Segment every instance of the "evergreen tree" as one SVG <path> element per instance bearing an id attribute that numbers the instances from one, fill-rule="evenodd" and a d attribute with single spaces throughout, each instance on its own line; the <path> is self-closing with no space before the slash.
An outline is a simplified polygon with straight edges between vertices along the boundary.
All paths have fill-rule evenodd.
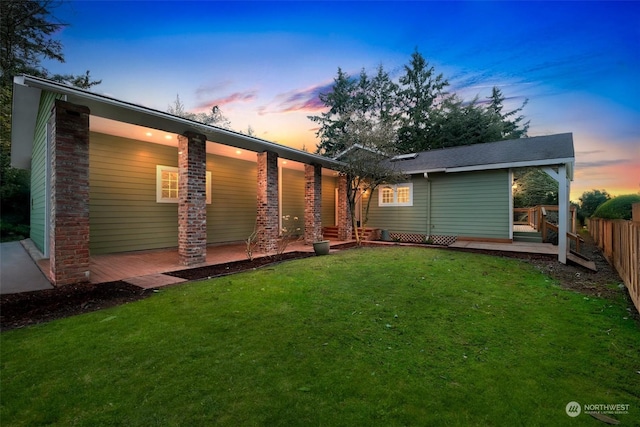
<path id="1" fill-rule="evenodd" d="M 432 148 L 428 138 L 433 126 L 434 109 L 438 108 L 438 102 L 448 94 L 444 90 L 450 83 L 440 74 L 436 75 L 434 67 L 429 65 L 422 55 L 416 50 L 412 55 L 410 63 L 404 66 L 404 74 L 399 78 L 400 86 L 398 93 L 398 106 L 400 110 L 400 127 L 398 133 L 398 147 L 400 152 L 415 152 L 427 150 Z"/>
<path id="2" fill-rule="evenodd" d="M 1 0 L 0 5 L 0 193 L 2 208 L 2 218 L 1 227 L 3 236 L 11 234 L 11 230 L 28 228 L 29 218 L 29 172 L 10 168 L 12 85 L 14 76 L 24 74 L 51 79 L 85 89 L 88 89 L 101 82 L 91 80 L 89 71 L 82 75 L 51 75 L 42 65 L 42 60 L 53 60 L 64 62 L 63 48 L 62 43 L 53 37 L 67 25 L 58 21 L 53 15 L 53 9 L 61 3 L 49 0 Z M 14 239 L 21 236 L 13 234 Z"/>
<path id="3" fill-rule="evenodd" d="M 584 192 L 579 198 L 580 203 L 578 210 L 578 216 L 580 219 L 582 221 L 587 218 L 591 217 L 598 207 L 605 202 L 611 199 L 610 194 L 605 190 L 598 190 L 594 189 L 594 190 Z"/>
<path id="4" fill-rule="evenodd" d="M 503 112 L 505 97 L 498 88 L 494 87 L 488 101 L 484 103 L 479 102 L 477 97 L 468 102 L 453 94 L 445 92 L 448 82 L 441 74 L 436 75 L 435 69 L 415 50 L 398 83 L 393 82 L 381 65 L 373 77 L 368 76 L 363 69 L 357 78 L 351 78 L 339 68 L 331 92 L 319 96 L 328 110 L 320 115 L 308 117 L 320 125 L 316 135 L 321 139 L 316 152 L 332 157 L 349 147 L 342 142 L 347 126 L 354 121 L 371 120 L 375 122 L 384 122 L 386 128 L 395 130 L 396 152 L 404 153 L 526 137 L 529 124 L 520 113 L 527 103 L 512 111 Z"/>
<path id="5" fill-rule="evenodd" d="M 373 118 L 390 126 L 395 127 L 397 122 L 398 114 L 396 103 L 396 96 L 399 86 L 391 80 L 390 76 L 384 69 L 382 65 L 379 65 L 375 76 L 371 79 L 369 91 L 370 104 L 369 107 L 370 113 Z"/>
<path id="6" fill-rule="evenodd" d="M 534 168 L 532 169 L 523 169 L 515 172 L 514 177 L 516 180 L 516 187 L 513 192 L 514 203 L 514 207 L 531 207 L 539 205 L 558 205 L 558 182 L 541 169 Z"/>
<path id="7" fill-rule="evenodd" d="M 491 136 L 493 129 L 491 125 L 491 116 L 484 107 L 478 104 L 478 99 L 474 98 L 471 102 L 466 103 L 455 94 L 445 99 L 442 103 L 441 107 L 433 111 L 432 124 L 428 137 L 429 145 L 430 149 L 443 148 L 464 145 L 468 145 L 492 141 Z"/>
<path id="8" fill-rule="evenodd" d="M 491 96 L 487 98 L 489 102 L 487 109 L 493 116 L 492 126 L 496 128 L 496 132 L 499 132 L 499 139 L 497 135 L 490 141 L 484 141 L 489 142 L 500 140 L 516 139 L 526 137 L 530 125 L 530 121 L 523 122 L 525 118 L 522 114 L 515 117 L 529 103 L 527 98 L 520 107 L 514 110 L 507 112 L 503 112 L 503 104 L 506 99 L 499 88 L 493 87 Z"/>
<path id="9" fill-rule="evenodd" d="M 318 116 L 308 116 L 309 119 L 321 125 L 315 135 L 321 139 L 315 152 L 331 157 L 339 153 L 345 149 L 344 140 L 345 129 L 350 120 L 352 114 L 354 110 L 354 95 L 356 88 L 356 82 L 339 67 L 337 74 L 334 79 L 334 83 L 330 92 L 320 94 L 320 100 L 329 110 Z"/>

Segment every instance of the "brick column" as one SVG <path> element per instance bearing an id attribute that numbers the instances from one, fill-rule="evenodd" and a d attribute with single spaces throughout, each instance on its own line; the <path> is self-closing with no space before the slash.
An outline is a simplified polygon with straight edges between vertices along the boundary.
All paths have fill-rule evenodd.
<path id="1" fill-rule="evenodd" d="M 89 262 L 89 129 L 89 118 L 90 112 L 88 108 L 56 99 L 50 120 L 51 185 L 50 240 L 50 278 L 56 286 L 88 282 L 90 277 Z"/>
<path id="2" fill-rule="evenodd" d="M 341 174 L 338 179 L 338 200 L 335 202 L 338 203 L 338 240 L 352 240 L 352 226 L 351 215 L 347 195 L 347 187 L 348 183 L 346 174 Z"/>
<path id="3" fill-rule="evenodd" d="M 200 264 L 206 262 L 206 245 L 207 241 L 206 218 L 206 136 L 191 132 L 187 132 L 183 135 L 178 136 L 179 173 L 178 184 L 178 244 L 179 262 L 183 265 L 188 266 Z"/>
<path id="4" fill-rule="evenodd" d="M 261 252 L 270 253 L 277 251 L 277 242 L 279 231 L 279 213 L 278 190 L 278 157 L 276 153 L 267 151 L 257 154 L 257 214 L 256 225 L 258 232 L 258 247 Z"/>
<path id="5" fill-rule="evenodd" d="M 313 165 L 305 164 L 305 243 L 310 244 L 321 239 L 322 235 L 321 212 L 321 175 L 322 167 L 319 165 Z"/>

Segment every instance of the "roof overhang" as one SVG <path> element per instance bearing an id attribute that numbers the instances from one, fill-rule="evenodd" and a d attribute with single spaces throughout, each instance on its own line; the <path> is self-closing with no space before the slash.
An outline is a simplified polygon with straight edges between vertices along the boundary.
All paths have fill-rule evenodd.
<path id="1" fill-rule="evenodd" d="M 307 164 L 315 164 L 330 169 L 338 167 L 343 163 L 336 160 L 221 128 L 203 124 L 156 110 L 90 92 L 36 77 L 23 75 L 14 78 L 12 137 L 12 162 L 16 167 L 29 168 L 34 133 L 40 100 L 40 94 L 42 90 L 61 95 L 66 101 L 88 107 L 92 115 L 122 122 L 160 130 L 181 135 L 187 132 L 195 132 L 205 135 L 208 141 L 256 152 L 272 151 L 281 158 Z M 16 157 L 14 162 L 14 152 Z"/>
<path id="2" fill-rule="evenodd" d="M 37 118 L 41 92 L 39 88 L 30 87 L 14 83 L 12 104 L 11 151 L 11 166 L 17 168 L 26 169 L 30 169 L 31 165 L 31 161 L 32 147 Z"/>
<path id="3" fill-rule="evenodd" d="M 404 171 L 407 175 L 429 173 L 452 173 L 504 169 L 512 169 L 530 167 L 539 167 L 563 165 L 567 165 L 567 177 L 571 180 L 573 180 L 573 173 L 575 158 L 563 158 L 561 159 L 545 159 L 519 162 L 505 163 L 487 164 L 463 166 L 459 167 L 412 170 Z"/>

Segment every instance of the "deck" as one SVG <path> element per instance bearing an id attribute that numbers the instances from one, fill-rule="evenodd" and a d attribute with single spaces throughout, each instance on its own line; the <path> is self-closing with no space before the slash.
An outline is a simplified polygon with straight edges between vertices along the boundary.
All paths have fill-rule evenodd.
<path id="1" fill-rule="evenodd" d="M 93 255 L 90 259 L 90 282 L 96 284 L 122 280 L 144 287 L 159 286 L 183 281 L 162 274 L 189 268 L 179 264 L 177 248 L 152 250 L 99 255 Z M 524 242 L 502 243 L 471 241 L 457 241 L 448 247 L 456 249 L 466 249 L 501 252 L 526 253 L 553 256 L 558 256 L 558 247 L 548 243 L 536 243 Z M 194 268 L 219 264 L 247 259 L 245 243 L 235 243 L 220 245 L 208 245 L 207 250 L 207 263 L 191 266 Z M 301 241 L 289 243 L 285 252 L 313 252 L 313 245 L 306 245 Z M 47 278 L 50 269 L 49 259 L 41 259 L 36 262 Z M 404 244 L 400 243 L 369 241 L 368 245 L 400 245 L 416 246 L 425 247 L 421 244 Z M 332 247 L 349 243 L 349 241 L 331 240 Z M 257 258 L 265 254 L 256 254 Z"/>
<path id="2" fill-rule="evenodd" d="M 457 241 L 448 247 L 454 248 L 471 249 L 492 251 L 505 252 L 513 252 L 535 254 L 552 255 L 557 257 L 558 253 L 558 247 L 548 243 L 535 243 L 523 242 L 501 243 L 470 241 Z"/>
<path id="3" fill-rule="evenodd" d="M 189 268 L 178 263 L 178 248 L 151 250 L 98 255 L 91 255 L 90 260 L 90 282 L 96 284 L 120 280 L 144 283 L 147 277 L 152 278 L 170 272 Z M 207 263 L 191 266 L 194 268 L 243 260 L 247 260 L 246 247 L 245 243 L 235 243 L 220 245 L 208 245 L 207 250 Z M 313 247 L 300 241 L 290 243 L 284 252 L 300 251 L 305 252 L 313 252 Z M 49 259 L 41 259 L 36 262 L 47 278 L 50 267 Z M 348 242 L 334 242 L 335 245 L 347 243 Z M 265 254 L 255 254 L 257 258 Z M 134 280 L 129 280 L 133 278 L 141 278 Z"/>

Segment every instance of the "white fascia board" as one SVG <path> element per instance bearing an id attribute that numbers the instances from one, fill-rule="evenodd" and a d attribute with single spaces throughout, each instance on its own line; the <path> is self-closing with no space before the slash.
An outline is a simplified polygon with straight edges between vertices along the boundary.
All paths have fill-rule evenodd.
<path id="1" fill-rule="evenodd" d="M 16 77 L 14 80 L 12 106 L 11 143 L 11 166 L 16 168 L 25 169 L 31 169 L 31 159 L 33 147 L 33 142 L 40 101 L 41 90 L 36 88 L 27 87 L 22 84 L 23 79 Z"/>
<path id="2" fill-rule="evenodd" d="M 179 134 L 190 131 L 204 134 L 209 141 L 215 142 L 255 152 L 271 151 L 276 153 L 281 158 L 308 164 L 317 164 L 329 169 L 336 168 L 342 165 L 342 162 L 282 145 L 213 126 L 206 125 L 156 110 L 122 101 L 31 76 L 24 76 L 23 80 L 26 85 L 66 95 L 69 102 L 86 106 L 90 109 L 91 115 Z"/>
<path id="3" fill-rule="evenodd" d="M 468 166 L 452 168 L 447 168 L 446 172 L 450 173 L 472 171 L 501 169 L 545 166 L 566 164 L 574 162 L 574 158 L 562 158 L 558 159 L 545 159 L 520 162 L 503 163 L 483 165 Z"/>
<path id="4" fill-rule="evenodd" d="M 527 167 L 535 167 L 557 165 L 570 165 L 568 169 L 573 170 L 572 166 L 574 162 L 574 158 L 562 158 L 558 159 L 544 159 L 531 161 L 521 162 L 502 163 L 492 164 L 475 165 L 449 168 L 425 169 L 421 169 L 404 171 L 405 174 L 409 174 L 435 173 L 439 172 L 452 173 L 474 171 L 490 170 L 516 168 Z"/>
<path id="5" fill-rule="evenodd" d="M 407 175 L 419 174 L 430 173 L 434 173 L 447 172 L 446 168 L 433 168 L 429 169 L 411 170 L 405 171 L 401 172 Z"/>

